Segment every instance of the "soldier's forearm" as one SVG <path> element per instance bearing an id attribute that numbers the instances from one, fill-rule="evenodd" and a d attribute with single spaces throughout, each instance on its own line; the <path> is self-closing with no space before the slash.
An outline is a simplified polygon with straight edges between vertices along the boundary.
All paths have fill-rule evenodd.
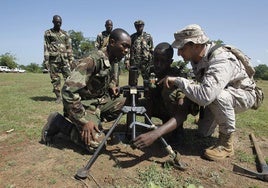
<path id="1" fill-rule="evenodd" d="M 177 127 L 177 122 L 176 118 L 172 118 L 170 119 L 165 123 L 159 127 L 156 131 L 158 132 L 158 138 L 176 129 Z"/>

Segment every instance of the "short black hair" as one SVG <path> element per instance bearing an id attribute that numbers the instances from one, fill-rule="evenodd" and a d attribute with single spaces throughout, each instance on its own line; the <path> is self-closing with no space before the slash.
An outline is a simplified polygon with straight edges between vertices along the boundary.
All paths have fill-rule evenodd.
<path id="1" fill-rule="evenodd" d="M 169 59 L 172 59 L 173 57 L 174 51 L 172 47 L 169 43 L 165 42 L 161 42 L 163 43 L 159 43 L 155 48 L 154 51 L 160 51 L 158 52 L 166 54 Z"/>
<path id="2" fill-rule="evenodd" d="M 60 20 L 62 20 L 60 16 L 58 15 L 54 15 L 53 17 L 53 21 L 57 19 L 55 18 L 60 18 Z"/>
<path id="3" fill-rule="evenodd" d="M 105 25 L 107 25 L 111 23 L 113 26 L 113 24 L 112 20 L 108 19 L 107 21 L 106 19 Z"/>
<path id="4" fill-rule="evenodd" d="M 128 36 L 130 36 L 128 32 L 123 29 L 119 28 L 117 28 L 113 30 L 110 35 L 109 40 L 111 39 L 115 39 L 113 40 L 117 41 L 121 39 L 122 34 L 124 34 Z"/>

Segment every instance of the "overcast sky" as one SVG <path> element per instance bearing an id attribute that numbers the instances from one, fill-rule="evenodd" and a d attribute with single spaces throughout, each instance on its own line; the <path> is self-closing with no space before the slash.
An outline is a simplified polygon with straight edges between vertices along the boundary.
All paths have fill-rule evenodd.
<path id="1" fill-rule="evenodd" d="M 45 0 L 41 1 L 35 0 L 1 0 L 1 9 L 0 13 L 1 23 L 0 48 L 0 55 L 10 53 L 17 58 L 17 63 L 21 65 L 27 65 L 31 63 L 41 64 L 43 60 L 43 37 L 45 30 L 53 27 L 52 20 L 53 15 L 57 14 L 61 16 L 63 21 L 62 28 L 67 31 L 72 30 L 77 31 L 81 31 L 85 37 L 96 37 L 98 33 L 105 29 L 104 24 L 107 19 L 111 19 L 114 24 L 114 28 L 123 28 L 131 34 L 135 32 L 134 21 L 141 18 L 145 23 L 144 30 L 152 35 L 155 45 L 161 42 L 167 42 L 172 43 L 174 38 L 173 34 L 187 25 L 195 23 L 200 25 L 204 30 L 211 40 L 222 40 L 227 44 L 231 44 L 238 47 L 248 55 L 252 60 L 253 65 L 264 64 L 268 65 L 268 0 L 247 1 L 243 0 L 223 0 L 219 1 L 211 0 L 189 0 L 185 1 L 175 0 L 109 0 L 92 1 L 86 0 Z M 178 60 L 177 53 L 175 49 L 174 59 Z"/>

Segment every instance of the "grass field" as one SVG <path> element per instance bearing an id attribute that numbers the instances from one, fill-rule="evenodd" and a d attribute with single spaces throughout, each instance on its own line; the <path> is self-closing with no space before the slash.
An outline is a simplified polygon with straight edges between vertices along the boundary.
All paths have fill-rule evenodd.
<path id="1" fill-rule="evenodd" d="M 1 94 L 0 103 L 0 110 L 1 114 L 0 127 L 1 132 L 13 129 L 17 132 L 23 133 L 30 138 L 36 138 L 40 136 L 40 126 L 36 126 L 43 123 L 49 113 L 55 111 L 62 111 L 62 105 L 56 105 L 54 101 L 55 98 L 52 92 L 52 87 L 50 83 L 50 79 L 48 74 L 29 74 L 31 73 L 19 74 L 8 73 L 6 74 L 0 74 L 0 96 Z"/>
<path id="2" fill-rule="evenodd" d="M 237 128 L 242 128 L 249 131 L 253 131 L 256 135 L 268 137 L 268 101 L 266 97 L 268 96 L 268 81 L 257 81 L 257 85 L 263 89 L 264 95 L 264 102 L 262 106 L 257 110 L 249 110 L 243 113 L 237 115 Z"/>
<path id="3" fill-rule="evenodd" d="M 62 112 L 62 104 L 56 104 L 54 95 L 52 92 L 52 87 L 48 74 L 36 74 L 26 73 L 22 74 L 8 73 L 1 73 L 0 76 L 0 141 L 0 160 L 2 163 L 0 166 L 0 188 L 2 183 L 6 187 L 15 187 L 12 185 L 21 185 L 17 182 L 28 178 L 32 183 L 36 183 L 37 187 L 51 187 L 61 187 L 64 183 L 63 179 L 69 178 L 77 168 L 81 166 L 89 157 L 78 154 L 74 154 L 64 150 L 54 150 L 44 146 L 39 151 L 35 151 L 35 157 L 27 156 L 34 161 L 31 168 L 27 166 L 19 171 L 20 176 L 16 177 L 14 181 L 5 179 L 1 180 L 1 176 L 5 177 L 13 173 L 12 167 L 22 168 L 18 159 L 14 156 L 10 159 L 9 154 L 1 151 L 10 151 L 19 153 L 24 149 L 20 148 L 22 142 L 34 144 L 32 147 L 39 148 L 40 133 L 49 113 L 56 111 Z M 237 128 L 247 140 L 247 135 L 251 132 L 255 133 L 255 137 L 268 139 L 268 103 L 265 98 L 263 105 L 257 110 L 249 110 L 243 113 L 237 115 Z M 204 185 L 206 182 L 224 181 L 228 182 L 228 179 L 234 175 L 228 175 L 226 170 L 218 169 L 216 165 L 220 165 L 225 166 L 225 163 L 207 163 L 207 161 L 191 157 L 186 155 L 192 163 L 196 162 L 199 166 L 204 166 L 200 169 L 192 168 L 192 174 L 197 174 L 189 176 L 190 172 L 186 173 L 187 178 L 180 177 L 180 180 L 186 182 L 192 182 L 196 185 L 200 183 Z M 37 173 L 35 168 L 39 161 L 45 164 L 47 161 L 41 153 L 51 156 L 49 160 L 65 160 L 65 166 L 61 166 L 56 163 L 51 163 L 52 167 L 51 173 L 55 175 L 53 176 L 45 173 L 48 169 L 44 167 L 44 177 L 37 179 L 31 179 L 30 173 Z M 237 149 L 236 154 L 235 161 L 249 162 L 254 166 L 254 159 L 242 149 Z M 268 81 L 258 81 L 257 85 L 263 89 L 265 96 L 268 96 Z M 150 171 L 152 176 L 159 177 L 157 176 L 165 177 L 156 173 L 154 168 L 149 170 L 140 172 L 144 179 Z M 128 80 L 128 74 L 123 74 L 120 79 L 121 85 L 126 85 Z M 186 138 L 190 143 L 193 150 L 197 150 L 192 143 L 201 142 L 192 138 Z M 77 182 L 74 183 L 69 180 L 65 183 L 72 185 L 63 187 L 76 187 Z M 104 168 L 108 169 L 111 162 L 110 159 L 107 159 L 108 163 L 103 162 Z M 251 187 L 263 187 L 258 182 L 254 182 Z M 70 158 L 74 158 L 79 161 L 80 160 L 80 164 L 73 162 L 69 162 Z M 106 176 L 115 178 L 119 175 L 115 172 Z M 126 174 L 130 172 L 130 168 L 125 168 L 121 167 Z M 214 172 L 210 174 L 210 179 L 205 178 L 204 174 L 210 172 Z M 222 176 L 220 181 L 216 173 L 222 173 L 221 176 L 226 175 L 226 179 Z M 190 117 L 187 121 L 188 125 L 192 123 L 194 118 Z M 24 183 L 23 185 L 27 187 L 31 187 L 36 184 L 30 184 Z M 168 179 L 164 181 L 173 183 L 179 180 L 172 180 Z M 215 187 L 221 187 L 222 183 L 217 183 Z M 99 172 L 104 176 L 106 173 Z M 11 137 L 7 137 L 9 133 L 10 132 Z M 266 151 L 266 162 L 268 152 Z M 211 180 L 217 176 L 218 179 Z M 141 79 L 138 85 L 141 85 Z M 106 157 L 101 155 L 102 159 Z M 81 161 L 81 157 L 85 160 Z M 69 167 L 69 171 L 65 170 Z M 53 177 L 57 174 L 57 178 Z M 135 173 L 131 171 L 131 174 Z M 25 159 L 28 164 L 29 162 Z M 208 164 L 211 166 L 206 166 Z"/>
<path id="4" fill-rule="evenodd" d="M 28 73 L 24 74 L 14 74 L 12 73 L 8 74 L 0 74 L 0 111 L 1 115 L 0 124 L 0 131 L 3 132 L 14 128 L 17 131 L 23 132 L 30 137 L 36 138 L 40 136 L 39 134 L 40 128 L 37 124 L 42 124 L 50 112 L 57 111 L 62 112 L 62 105 L 58 105 L 54 103 L 55 97 L 52 92 L 52 88 L 48 74 L 32 74 Z M 265 98 L 263 105 L 257 110 L 249 110 L 243 113 L 237 115 L 237 127 L 252 130 L 258 135 L 264 136 L 268 137 L 268 102 Z M 263 90 L 266 97 L 268 94 L 268 81 L 258 81 L 257 83 Z M 121 76 L 121 84 L 123 85 L 127 84 L 127 75 L 125 74 Z M 142 82 L 139 79 L 139 86 Z"/>

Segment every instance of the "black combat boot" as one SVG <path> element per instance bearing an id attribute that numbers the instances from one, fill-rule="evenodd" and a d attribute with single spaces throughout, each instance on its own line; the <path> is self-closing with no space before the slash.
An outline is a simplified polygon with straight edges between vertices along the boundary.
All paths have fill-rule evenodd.
<path id="1" fill-rule="evenodd" d="M 47 120 L 47 122 L 44 126 L 42 130 L 41 137 L 41 141 L 47 145 L 48 145 L 52 144 L 53 140 L 53 137 L 60 132 L 69 137 L 72 130 L 75 125 L 74 125 L 63 117 L 60 113 L 56 112 L 50 114 Z"/>

